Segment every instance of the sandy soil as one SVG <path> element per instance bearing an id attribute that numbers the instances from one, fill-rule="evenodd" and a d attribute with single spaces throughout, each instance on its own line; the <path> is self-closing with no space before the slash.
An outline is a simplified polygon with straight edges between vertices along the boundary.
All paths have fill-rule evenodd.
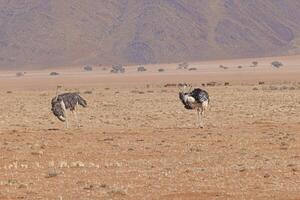
<path id="1" fill-rule="evenodd" d="M 84 72 L 80 69 L 54 69 L 62 74 L 56 77 L 49 77 L 49 70 L 39 71 L 28 71 L 24 77 L 15 77 L 15 72 L 1 72 L 0 81 L 0 199 L 300 199 L 300 68 L 297 64 L 300 57 L 279 58 L 286 65 L 280 69 L 273 69 L 269 64 L 270 60 L 275 58 L 256 59 L 260 63 L 256 68 L 248 67 L 253 59 L 199 63 L 192 63 L 191 66 L 198 67 L 197 71 L 176 70 L 176 64 L 146 66 L 149 70 L 143 73 L 136 73 L 134 66 L 128 68 L 125 74 L 113 75 L 99 67 L 92 72 Z M 59 84 L 63 85 L 63 91 L 80 91 L 82 96 L 88 101 L 89 107 L 79 109 L 81 128 L 75 129 L 74 116 L 70 116 L 72 126 L 69 130 L 50 113 L 50 100 L 55 94 L 55 86 Z M 210 93 L 211 105 L 205 119 L 205 129 L 196 129 L 196 112 L 185 110 L 179 100 L 177 87 L 165 87 L 166 83 L 190 82 L 195 86 L 201 86 Z M 208 87 L 201 84 L 216 80 L 218 86 Z M 227 70 L 219 68 L 220 63 L 229 66 Z M 163 73 L 158 73 L 157 69 L 162 67 L 167 70 Z M 243 65 L 243 69 L 238 69 L 236 65 Z M 230 86 L 224 86 L 224 82 L 229 82 Z M 265 84 L 257 85 L 263 80 Z"/>

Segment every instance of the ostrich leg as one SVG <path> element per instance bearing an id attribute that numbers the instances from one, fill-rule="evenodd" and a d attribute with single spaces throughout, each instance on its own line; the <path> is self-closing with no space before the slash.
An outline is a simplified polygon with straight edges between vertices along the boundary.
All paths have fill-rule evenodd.
<path id="1" fill-rule="evenodd" d="M 80 126 L 77 114 L 76 110 L 73 111 L 77 125 L 77 128 L 81 127 Z"/>
<path id="2" fill-rule="evenodd" d="M 66 108 L 66 107 L 63 101 L 61 101 L 61 104 L 65 118 L 66 125 L 66 129 L 68 129 L 69 128 L 68 115 Z"/>
<path id="3" fill-rule="evenodd" d="M 70 129 L 69 128 L 68 115 L 66 111 L 64 111 L 65 118 L 66 128 L 66 129 Z"/>
<path id="4" fill-rule="evenodd" d="M 197 108 L 197 112 L 198 122 L 198 126 L 199 128 L 203 128 L 202 115 L 202 111 L 204 111 L 199 109 L 201 108 Z"/>
<path id="5" fill-rule="evenodd" d="M 203 108 L 201 110 L 201 123 L 200 127 L 203 128 L 204 126 L 204 114 L 205 112 Z"/>
<path id="6" fill-rule="evenodd" d="M 200 111 L 198 107 L 197 110 L 197 126 L 200 127 Z"/>

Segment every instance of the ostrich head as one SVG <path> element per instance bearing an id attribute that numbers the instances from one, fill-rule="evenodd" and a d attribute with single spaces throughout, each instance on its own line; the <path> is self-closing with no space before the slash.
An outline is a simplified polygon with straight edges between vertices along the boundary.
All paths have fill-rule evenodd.
<path id="1" fill-rule="evenodd" d="M 191 109 L 191 106 L 188 104 L 187 99 L 189 95 L 192 88 L 192 86 L 191 85 L 187 85 L 185 82 L 184 84 L 180 83 L 179 85 L 178 83 L 179 91 L 179 98 L 184 105 L 186 109 Z"/>
<path id="2" fill-rule="evenodd" d="M 178 85 L 179 91 L 179 97 L 189 94 L 192 88 L 192 86 L 185 83 L 181 84 L 183 83 L 179 83 Z"/>
<path id="3" fill-rule="evenodd" d="M 59 92 L 59 89 L 63 87 L 61 85 L 57 85 L 56 92 L 56 98 L 55 96 L 56 100 L 57 100 Z"/>
<path id="4" fill-rule="evenodd" d="M 61 103 L 62 99 L 59 98 L 59 96 L 55 96 L 57 97 L 53 98 L 51 104 L 52 104 L 52 108 L 51 109 L 53 113 L 59 120 L 64 122 L 66 119 L 65 120 L 65 115 L 63 111 L 63 109 Z"/>

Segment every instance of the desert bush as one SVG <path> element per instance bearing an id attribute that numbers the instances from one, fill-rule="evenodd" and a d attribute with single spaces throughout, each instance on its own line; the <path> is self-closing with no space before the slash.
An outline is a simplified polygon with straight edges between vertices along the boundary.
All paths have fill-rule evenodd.
<path id="1" fill-rule="evenodd" d="M 88 65 L 87 65 L 85 66 L 84 67 L 84 71 L 93 71 L 93 70 L 92 66 Z"/>
<path id="2" fill-rule="evenodd" d="M 83 94 L 92 94 L 92 91 L 88 90 L 83 92 L 85 93 Z"/>
<path id="3" fill-rule="evenodd" d="M 289 88 L 286 86 L 282 86 L 278 89 L 283 90 L 287 90 Z"/>
<path id="4" fill-rule="evenodd" d="M 166 70 L 162 68 L 161 68 L 157 70 L 159 71 L 157 72 L 164 72 Z"/>
<path id="5" fill-rule="evenodd" d="M 278 87 L 276 86 L 271 85 L 270 87 L 269 85 L 269 90 L 278 90 Z"/>
<path id="6" fill-rule="evenodd" d="M 138 94 L 144 94 L 145 92 L 137 90 L 132 90 L 131 93 Z"/>
<path id="7" fill-rule="evenodd" d="M 256 90 L 254 91 L 260 90 L 256 87 L 255 87 L 251 90 Z"/>
<path id="8" fill-rule="evenodd" d="M 200 84 L 204 87 L 205 85 L 205 83 Z"/>
<path id="9" fill-rule="evenodd" d="M 224 85 L 225 86 L 229 86 L 229 82 L 225 82 Z"/>
<path id="10" fill-rule="evenodd" d="M 213 81 L 205 84 L 208 86 L 215 86 L 217 83 Z"/>
<path id="11" fill-rule="evenodd" d="M 125 73 L 125 68 L 121 65 L 113 65 L 111 71 L 111 73 Z"/>
<path id="12" fill-rule="evenodd" d="M 221 65 L 220 64 L 219 68 L 226 69 L 228 69 L 228 67 Z"/>
<path id="13" fill-rule="evenodd" d="M 177 84 L 173 83 L 168 83 L 163 86 L 165 87 L 177 87 Z"/>
<path id="14" fill-rule="evenodd" d="M 52 72 L 48 75 L 52 76 L 56 76 L 60 74 L 57 72 Z"/>
<path id="15" fill-rule="evenodd" d="M 260 82 L 257 84 L 262 85 L 264 85 L 266 83 L 262 81 L 258 81 Z"/>
<path id="16" fill-rule="evenodd" d="M 244 68 L 240 65 L 236 67 L 239 69 Z"/>
<path id="17" fill-rule="evenodd" d="M 58 176 L 60 173 L 57 169 L 51 168 L 53 169 L 49 169 L 46 175 L 46 178 L 50 178 Z"/>
<path id="18" fill-rule="evenodd" d="M 249 67 L 255 67 L 259 64 L 258 63 L 257 61 L 253 61 L 251 66 Z"/>
<path id="19" fill-rule="evenodd" d="M 121 188 L 111 188 L 113 189 L 109 189 L 111 190 L 107 192 L 109 194 L 113 196 L 116 196 L 114 195 L 119 196 L 126 196 L 128 192 L 127 193 L 127 189 Z"/>
<path id="20" fill-rule="evenodd" d="M 18 77 L 24 76 L 25 74 L 25 72 L 17 72 L 16 75 Z"/>
<path id="21" fill-rule="evenodd" d="M 188 70 L 190 71 L 194 71 L 198 69 L 195 67 L 190 68 Z"/>
<path id="22" fill-rule="evenodd" d="M 270 64 L 274 67 L 279 68 L 283 66 L 284 65 L 280 62 L 278 61 L 274 61 Z"/>
<path id="23" fill-rule="evenodd" d="M 183 63 L 179 63 L 177 69 L 188 69 L 189 64 L 186 62 L 181 62 Z"/>
<path id="24" fill-rule="evenodd" d="M 137 69 L 138 72 L 144 72 L 148 70 L 143 66 L 139 66 Z"/>
<path id="25" fill-rule="evenodd" d="M 13 92 L 11 91 L 6 91 L 7 94 L 11 94 Z"/>

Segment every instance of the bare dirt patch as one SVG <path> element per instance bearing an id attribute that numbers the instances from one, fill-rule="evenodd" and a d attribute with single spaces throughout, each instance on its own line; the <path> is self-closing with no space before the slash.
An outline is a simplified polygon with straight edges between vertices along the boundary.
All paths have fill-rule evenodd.
<path id="1" fill-rule="evenodd" d="M 300 86 L 296 83 L 280 83 L 290 78 L 282 75 L 276 86 L 267 82 L 259 86 L 258 81 L 266 81 L 260 77 L 246 84 L 224 85 L 225 80 L 221 84 L 205 88 L 211 96 L 211 104 L 205 120 L 206 125 L 204 129 L 196 129 L 196 112 L 185 110 L 178 99 L 178 91 L 176 87 L 164 87 L 166 83 L 177 83 L 177 79 L 172 77 L 156 82 L 162 77 L 158 75 L 144 83 L 139 82 L 140 77 L 133 75 L 128 83 L 120 82 L 113 76 L 111 84 L 93 82 L 93 76 L 88 84 L 78 87 L 70 81 L 66 90 L 80 91 L 88 102 L 88 107 L 79 110 L 81 127 L 75 130 L 74 117 L 70 118 L 73 128 L 68 130 L 50 113 L 50 101 L 55 93 L 54 80 L 34 79 L 34 83 L 39 80 L 44 84 L 38 89 L 30 87 L 20 90 L 21 85 L 10 85 L 9 89 L 2 85 L 0 99 L 1 103 L 0 132 L 0 199 L 295 199 L 299 198 L 300 152 L 300 115 Z M 202 81 L 197 82 L 194 78 L 194 86 L 202 86 Z M 274 91 L 271 86 L 280 88 Z M 83 80 L 89 80 L 84 74 Z M 215 81 L 215 77 L 206 81 Z M 280 89 L 283 85 L 288 89 Z M 8 80 L 1 80 L 3 84 Z M 134 85 L 132 80 L 137 80 Z"/>

